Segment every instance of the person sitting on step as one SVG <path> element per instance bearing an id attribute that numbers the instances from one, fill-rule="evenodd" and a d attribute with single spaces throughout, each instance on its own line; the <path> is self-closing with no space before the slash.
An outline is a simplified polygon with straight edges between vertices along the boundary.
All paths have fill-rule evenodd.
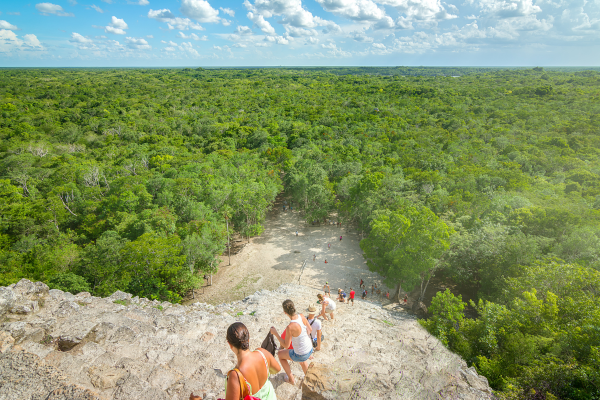
<path id="1" fill-rule="evenodd" d="M 289 299 L 284 301 L 282 305 L 284 313 L 290 318 L 290 322 L 286 329 L 285 340 L 280 336 L 275 327 L 271 327 L 271 332 L 279 341 L 283 349 L 278 351 L 278 358 L 286 373 L 285 380 L 294 386 L 295 380 L 292 374 L 288 360 L 294 361 L 300 363 L 304 373 L 307 374 L 308 365 L 308 361 L 313 352 L 312 342 L 310 336 L 312 330 L 306 318 L 301 314 L 297 313 L 293 302 Z M 288 349 L 291 343 L 294 349 Z"/>
<path id="2" fill-rule="evenodd" d="M 281 371 L 281 367 L 270 352 L 264 349 L 258 349 L 254 351 L 249 351 L 249 332 L 246 326 L 242 322 L 237 322 L 229 326 L 227 332 L 226 339 L 232 352 L 236 355 L 237 362 L 235 368 L 228 372 L 226 384 L 226 395 L 225 400 L 237 400 L 245 398 L 249 395 L 261 400 L 277 400 L 277 396 L 271 382 L 268 378 L 270 373 L 274 374 Z M 202 398 L 191 393 L 189 400 L 198 400 Z"/>
<path id="3" fill-rule="evenodd" d="M 337 300 L 340 302 L 345 303 L 346 301 L 346 295 L 344 291 L 340 288 L 338 288 L 338 295 Z"/>
<path id="4" fill-rule="evenodd" d="M 308 315 L 307 316 L 307 320 L 312 330 L 311 336 L 313 341 L 313 346 L 316 351 L 320 351 L 321 347 L 321 342 L 323 338 L 322 331 L 322 326 L 321 321 L 317 318 L 315 316 L 317 309 L 316 305 L 311 304 L 307 310 Z"/>

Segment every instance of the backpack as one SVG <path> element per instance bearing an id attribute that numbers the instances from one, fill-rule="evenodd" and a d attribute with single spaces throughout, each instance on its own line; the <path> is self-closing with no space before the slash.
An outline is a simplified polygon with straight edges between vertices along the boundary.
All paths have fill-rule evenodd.
<path id="1" fill-rule="evenodd" d="M 277 346 L 273 335 L 270 331 L 264 340 L 261 345 L 261 347 L 269 352 L 274 356 L 277 349 Z"/>

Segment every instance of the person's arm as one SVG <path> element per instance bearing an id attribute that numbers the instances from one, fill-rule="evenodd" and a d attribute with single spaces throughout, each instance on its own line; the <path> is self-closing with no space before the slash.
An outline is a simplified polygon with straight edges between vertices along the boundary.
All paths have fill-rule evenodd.
<path id="1" fill-rule="evenodd" d="M 241 397 L 240 384 L 238 375 L 236 371 L 231 371 L 228 375 L 226 391 L 226 396 L 225 400 L 239 400 Z"/>
<path id="2" fill-rule="evenodd" d="M 304 315 L 301 314 L 302 319 L 304 324 L 306 327 L 308 334 L 311 335 L 312 329 L 312 328 L 308 322 Z"/>
<path id="3" fill-rule="evenodd" d="M 268 351 L 264 349 L 259 349 L 265 356 L 267 360 L 269 367 L 269 373 L 272 374 L 276 374 L 280 372 L 281 371 L 281 367 L 272 354 Z"/>
<path id="4" fill-rule="evenodd" d="M 318 316 L 323 316 L 325 320 L 326 319 L 327 319 L 326 313 L 325 311 L 326 307 L 326 303 L 324 299 L 323 301 L 322 306 L 322 311 L 320 315 Z"/>
<path id="5" fill-rule="evenodd" d="M 320 328 L 317 332 L 317 345 L 316 350 L 319 351 L 320 351 L 321 345 L 321 335 L 322 331 Z"/>
<path id="6" fill-rule="evenodd" d="M 284 349 L 288 349 L 291 343 L 292 335 L 288 324 L 288 327 L 286 327 L 286 335 L 285 339 L 282 339 L 275 328 L 271 326 L 271 332 L 279 341 L 281 345 Z"/>

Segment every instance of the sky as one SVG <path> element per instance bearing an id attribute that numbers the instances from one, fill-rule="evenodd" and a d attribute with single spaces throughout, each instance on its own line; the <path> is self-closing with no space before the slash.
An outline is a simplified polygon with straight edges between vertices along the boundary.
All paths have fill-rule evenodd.
<path id="1" fill-rule="evenodd" d="M 52 0 L 48 2 L 28 2 L 21 0 L 0 0 L 0 67 L 101 67 L 252 66 L 600 66 L 600 0 L 253 0 Z"/>

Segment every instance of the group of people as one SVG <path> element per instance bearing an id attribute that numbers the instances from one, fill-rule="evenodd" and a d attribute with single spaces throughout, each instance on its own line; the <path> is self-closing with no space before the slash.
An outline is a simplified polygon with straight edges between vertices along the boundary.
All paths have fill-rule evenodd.
<path id="1" fill-rule="evenodd" d="M 283 211 L 286 211 L 286 208 L 289 208 L 291 212 L 292 210 L 293 212 L 293 205 L 291 201 L 288 207 L 287 200 L 284 200 L 283 205 Z"/>
<path id="2" fill-rule="evenodd" d="M 244 399 L 248 396 L 262 400 L 277 400 L 275 390 L 271 382 L 268 378 L 270 374 L 279 373 L 283 367 L 285 374 L 283 379 L 291 384 L 295 384 L 295 379 L 291 371 L 289 361 L 300 363 L 304 373 L 307 374 L 308 364 L 315 351 L 320 351 L 323 338 L 322 331 L 322 322 L 317 318 L 322 317 L 327 320 L 327 312 L 334 319 L 335 303 L 330 298 L 319 293 L 317 297 L 322 306 L 321 313 L 317 315 L 318 309 L 314 303 L 308 307 L 306 317 L 302 314 L 298 313 L 292 300 L 285 300 L 282 304 L 283 311 L 290 321 L 281 336 L 275 327 L 270 327 L 270 332 L 280 345 L 280 349 L 276 352 L 277 357 L 266 349 L 260 348 L 253 351 L 249 350 L 250 335 L 246 326 L 240 322 L 233 323 L 227 330 L 226 340 L 237 361 L 235 368 L 229 371 L 227 375 L 225 400 L 237 400 Z M 198 400 L 203 398 L 192 393 L 189 400 Z"/>
<path id="3" fill-rule="evenodd" d="M 378 296 L 382 301 L 384 297 L 385 298 L 389 300 L 389 295 L 390 297 L 389 291 L 382 290 L 378 288 L 377 284 L 372 284 L 371 289 L 371 294 L 374 296 Z M 363 300 L 367 298 L 368 292 L 367 288 L 364 283 L 363 279 L 361 279 L 360 282 L 359 287 L 363 290 L 362 293 L 362 298 Z"/>
<path id="4" fill-rule="evenodd" d="M 336 300 L 343 303 L 350 303 L 354 304 L 355 291 L 351 287 L 348 295 L 345 289 L 338 288 L 338 296 Z M 329 305 L 330 301 L 332 305 L 327 306 L 334 309 L 332 310 L 335 311 L 335 302 L 331 300 L 331 290 L 327 281 L 323 287 L 324 295 L 324 301 L 323 306 L 325 307 L 325 303 Z M 325 308 L 324 307 L 321 315 L 326 318 Z M 333 313 L 331 313 L 331 317 L 333 320 Z"/>

